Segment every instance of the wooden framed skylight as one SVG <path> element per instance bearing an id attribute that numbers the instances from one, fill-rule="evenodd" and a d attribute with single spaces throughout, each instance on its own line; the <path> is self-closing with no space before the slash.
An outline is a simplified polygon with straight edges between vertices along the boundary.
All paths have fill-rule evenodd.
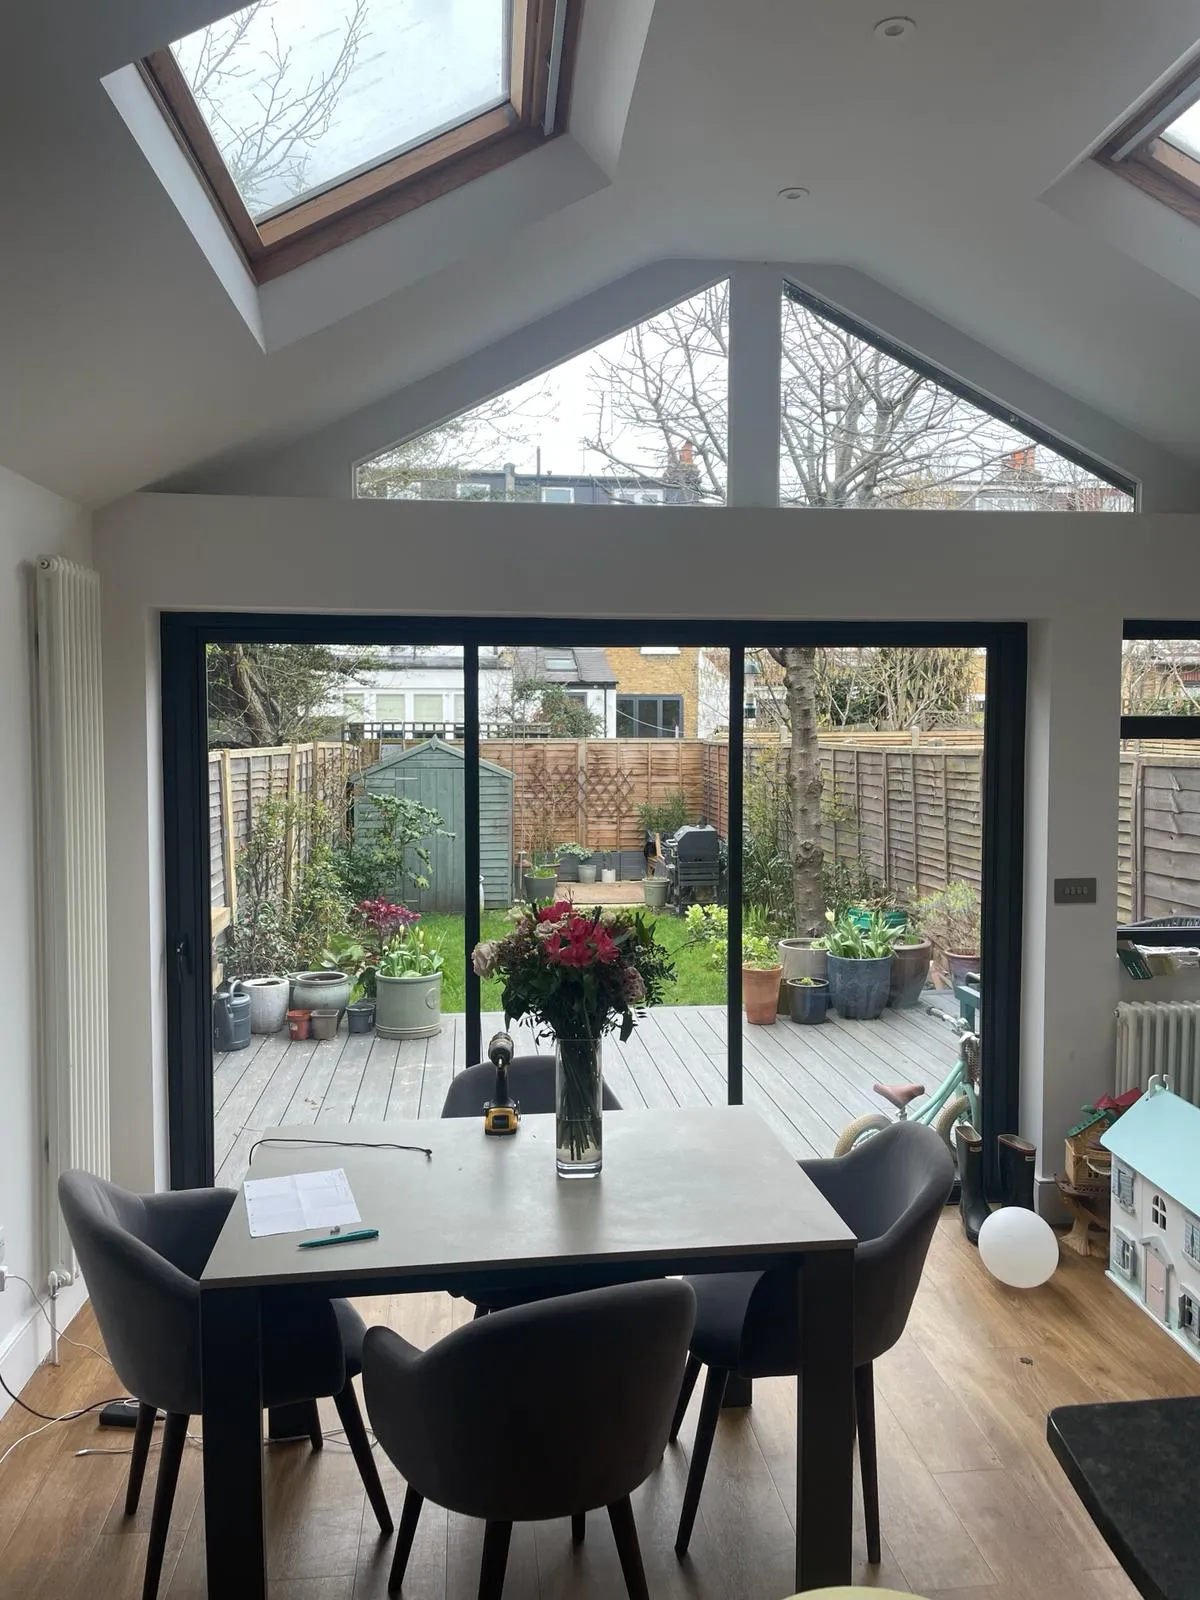
<path id="1" fill-rule="evenodd" d="M 581 0 L 306 0 L 256 0 L 221 20 L 143 58 L 139 68 L 258 282 L 262 283 L 525 154 L 563 129 Z"/>
<path id="2" fill-rule="evenodd" d="M 1200 222 L 1200 61 L 1195 61 L 1135 114 L 1097 151 L 1097 161 L 1195 222 Z"/>

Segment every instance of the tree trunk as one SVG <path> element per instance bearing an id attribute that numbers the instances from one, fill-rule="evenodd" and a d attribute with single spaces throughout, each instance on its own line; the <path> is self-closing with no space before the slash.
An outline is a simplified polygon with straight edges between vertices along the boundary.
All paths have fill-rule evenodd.
<path id="1" fill-rule="evenodd" d="M 786 648 L 779 653 L 786 673 L 786 691 L 791 737 L 789 760 L 789 781 L 792 823 L 791 857 L 795 928 L 798 938 L 820 933 L 824 922 L 824 899 L 822 882 L 821 801 L 823 782 L 818 746 L 816 650 L 812 648 Z"/>

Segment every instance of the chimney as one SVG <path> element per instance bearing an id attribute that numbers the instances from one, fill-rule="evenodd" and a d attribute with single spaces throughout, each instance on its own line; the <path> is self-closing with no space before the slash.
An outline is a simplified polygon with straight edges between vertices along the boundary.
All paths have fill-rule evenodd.
<path id="1" fill-rule="evenodd" d="M 692 440 L 685 440 L 681 448 L 679 459 L 680 465 L 687 467 L 691 467 L 694 463 L 694 446 Z"/>
<path id="2" fill-rule="evenodd" d="M 1036 444 L 1030 444 L 1011 453 L 1006 459 L 1006 467 L 1012 473 L 1030 477 L 1036 473 Z"/>

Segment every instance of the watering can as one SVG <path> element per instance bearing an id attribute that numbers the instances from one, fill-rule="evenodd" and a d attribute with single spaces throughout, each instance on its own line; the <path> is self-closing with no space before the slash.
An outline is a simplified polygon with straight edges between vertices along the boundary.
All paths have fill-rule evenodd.
<path id="1" fill-rule="evenodd" d="M 239 980 L 225 980 L 213 995 L 213 1028 L 214 1050 L 218 1052 L 230 1052 L 247 1048 L 251 1039 L 250 1012 L 250 995 Z"/>

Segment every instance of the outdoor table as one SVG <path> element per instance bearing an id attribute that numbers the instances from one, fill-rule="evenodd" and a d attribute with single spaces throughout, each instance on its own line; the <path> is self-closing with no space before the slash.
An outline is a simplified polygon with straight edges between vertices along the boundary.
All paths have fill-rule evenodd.
<path id="1" fill-rule="evenodd" d="M 380 1230 L 376 1240 L 301 1251 L 296 1233 L 251 1239 L 241 1190 L 200 1281 L 207 1592 L 224 1600 L 264 1600 L 268 1592 L 262 1437 L 260 1300 L 264 1292 L 362 1296 L 463 1287 L 509 1292 L 560 1277 L 565 1291 L 591 1281 L 633 1281 L 681 1273 L 791 1269 L 802 1308 L 797 1391 L 796 1585 L 800 1591 L 848 1582 L 851 1571 L 853 1403 L 853 1235 L 767 1127 L 746 1107 L 626 1111 L 604 1119 L 604 1171 L 598 1179 L 560 1180 L 555 1173 L 553 1116 L 526 1116 L 516 1137 L 488 1138 L 473 1119 L 278 1129 L 253 1154 L 252 1178 L 342 1167 L 365 1225 Z M 433 1155 L 361 1145 L 429 1146 Z M 330 1143 L 306 1143 L 327 1132 Z"/>

